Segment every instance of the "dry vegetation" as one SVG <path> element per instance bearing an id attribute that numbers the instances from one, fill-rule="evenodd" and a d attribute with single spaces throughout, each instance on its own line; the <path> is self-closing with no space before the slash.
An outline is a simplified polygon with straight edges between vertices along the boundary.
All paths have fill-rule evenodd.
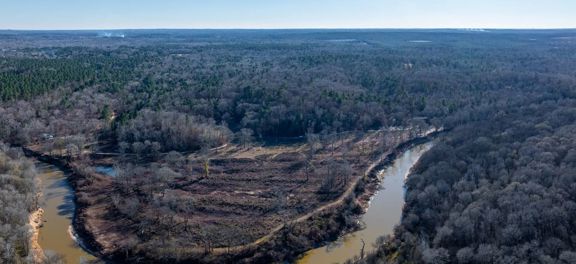
<path id="1" fill-rule="evenodd" d="M 36 247 L 33 226 L 35 219 L 30 216 L 38 210 L 38 200 L 35 177 L 36 177 L 36 170 L 34 165 L 31 161 L 24 158 L 21 150 L 14 148 L 10 148 L 0 141 L 0 254 L 0 263 L 33 263 L 41 259 L 42 252 Z"/>
<path id="2" fill-rule="evenodd" d="M 502 127 L 486 133 L 451 143 L 456 150 L 483 136 L 495 142 L 488 157 L 519 145 L 522 136 L 500 141 L 514 127 L 522 131 L 554 130 L 553 116 L 572 117 L 571 112 L 553 112 L 563 105 L 574 110 L 575 90 L 574 41 L 563 38 L 574 31 L 475 32 L 443 31 L 252 31 L 135 31 L 121 41 L 96 37 L 93 33 L 0 33 L 0 101 L 0 140 L 49 155 L 53 162 L 71 166 L 77 173 L 70 179 L 78 197 L 76 229 L 104 258 L 132 262 L 220 262 L 257 261 L 268 263 L 293 260 L 293 255 L 332 239 L 354 223 L 353 213 L 361 209 L 354 199 L 343 199 L 339 206 L 323 207 L 340 198 L 380 155 L 411 136 L 398 138 L 399 131 L 353 135 L 339 132 L 430 125 L 453 130 L 470 124 L 470 131 L 480 131 L 492 124 Z M 406 246 L 403 256 L 406 261 L 441 263 L 446 260 L 469 259 L 472 253 L 483 259 L 487 247 L 454 238 L 450 212 L 461 210 L 470 200 L 465 192 L 460 196 L 462 183 L 442 181 L 446 171 L 438 168 L 439 182 L 418 185 L 410 208 L 416 217 L 429 225 L 412 228 L 400 245 Z M 473 166 L 474 153 L 461 152 L 461 160 L 440 157 L 428 166 L 440 168 L 452 160 L 467 180 L 492 191 L 500 181 L 467 174 L 466 169 Z M 223 247 L 262 241 L 262 236 L 270 239 L 260 243 L 256 253 L 236 252 L 236 258 L 208 258 L 229 249 Z M 116 165 L 119 174 L 116 178 L 96 173 L 93 167 L 98 164 Z M 528 126 L 517 123 L 540 113 L 555 113 Z M 297 224 L 290 221 L 304 217 L 318 208 L 327 208 Z M 477 161 L 484 169 L 504 159 Z M 575 239 L 561 241 L 564 249 L 576 248 Z M 293 137 L 300 138 L 289 144 L 269 144 Z M 10 234 L 12 241 L 23 241 L 21 233 Z M 542 174 L 534 173 L 525 177 L 528 183 Z M 414 249 L 428 239 L 430 248 Z M 570 126 L 575 121 L 568 118 L 559 123 Z M 478 194 L 479 202 L 494 195 Z M 415 43 L 416 39 L 430 39 L 431 43 Z M 358 39 L 353 42 L 334 42 L 339 39 Z M 553 260 L 563 255 L 549 252 Z M 26 215 L 21 205 L 17 216 Z M 543 246 L 526 247 L 532 252 Z M 194 252 L 206 258 L 189 257 Z M 552 247 L 559 241 L 550 236 Z M 504 249 L 497 255 L 511 255 Z M 418 191 L 436 199 L 428 199 Z M 425 202 L 434 202 L 435 209 Z"/>
<path id="3" fill-rule="evenodd" d="M 80 218 L 85 222 L 87 231 L 95 235 L 96 244 L 106 253 L 118 253 L 122 251 L 153 250 L 160 245 L 170 245 L 170 248 L 188 251 L 192 248 L 211 251 L 216 248 L 238 246 L 251 243 L 267 235 L 278 227 L 337 199 L 359 178 L 363 176 L 366 168 L 384 152 L 393 148 L 410 137 L 410 131 L 399 130 L 355 135 L 345 134 L 324 138 L 309 135 L 309 141 L 290 145 L 253 147 L 230 146 L 200 155 L 182 156 L 174 152 L 166 155 L 158 162 L 142 165 L 127 164 L 118 157 L 119 175 L 115 178 L 79 169 L 87 167 L 82 159 L 71 163 L 84 175 L 91 175 L 77 181 L 78 201 L 85 205 Z"/>
<path id="4" fill-rule="evenodd" d="M 68 160 L 78 176 L 73 181 L 81 210 L 78 218 L 80 230 L 92 237 L 93 246 L 99 248 L 104 255 L 132 257 L 143 252 L 168 258 L 187 259 L 191 254 L 241 252 L 245 245 L 265 242 L 273 237 L 267 235 L 280 231 L 284 225 L 291 223 L 295 220 L 306 221 L 323 207 L 337 200 L 342 204 L 345 191 L 353 190 L 358 180 L 363 178 L 368 167 L 379 162 L 382 155 L 420 133 L 414 129 L 385 130 L 362 133 L 342 133 L 324 136 L 311 134 L 295 143 L 254 146 L 231 144 L 210 150 L 185 156 L 177 152 L 164 153 L 155 163 L 134 163 L 134 156 L 124 155 L 102 158 L 85 154 L 80 156 L 61 156 L 60 159 Z M 111 177 L 94 171 L 95 164 L 115 164 L 119 176 Z M 355 222 L 351 215 L 341 227 L 353 227 Z M 171 255 L 157 250 L 166 247 L 171 248 Z M 39 144 L 30 148 L 39 152 L 44 148 Z"/>

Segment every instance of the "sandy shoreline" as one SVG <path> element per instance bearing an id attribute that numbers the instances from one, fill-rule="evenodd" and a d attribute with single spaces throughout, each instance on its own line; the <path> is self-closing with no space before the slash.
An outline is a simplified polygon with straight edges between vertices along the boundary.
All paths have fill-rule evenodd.
<path id="1" fill-rule="evenodd" d="M 38 205 L 38 209 L 29 214 L 29 224 L 31 228 L 32 235 L 30 237 L 30 245 L 31 249 L 29 255 L 31 256 L 35 263 L 42 263 L 46 257 L 42 248 L 39 243 L 39 239 L 40 229 L 43 225 L 43 221 L 44 209 Z M 37 201 L 40 201 L 43 196 L 43 192 L 41 190 L 42 182 L 40 178 L 40 174 L 37 174 L 35 180 L 35 185 L 38 189 L 36 196 Z"/>
<path id="2" fill-rule="evenodd" d="M 29 217 L 29 223 L 32 228 L 32 234 L 30 238 L 31 249 L 31 253 L 35 263 L 41 263 L 44 258 L 45 258 L 44 253 L 38 241 L 39 239 L 40 228 L 42 225 L 42 218 L 44 211 L 41 207 L 39 209 L 31 213 Z"/>

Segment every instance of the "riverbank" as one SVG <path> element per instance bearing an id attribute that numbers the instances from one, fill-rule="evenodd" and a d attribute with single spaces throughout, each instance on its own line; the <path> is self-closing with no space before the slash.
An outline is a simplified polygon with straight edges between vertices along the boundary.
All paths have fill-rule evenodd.
<path id="1" fill-rule="evenodd" d="M 274 229 L 266 236 L 251 244 L 236 247 L 203 249 L 199 248 L 158 248 L 156 252 L 122 251 L 113 248 L 117 245 L 106 245 L 107 251 L 100 242 L 106 241 L 93 235 L 106 235 L 97 231 L 89 218 L 95 216 L 88 213 L 90 205 L 83 199 L 75 198 L 76 206 L 73 223 L 74 227 L 88 249 L 93 252 L 98 252 L 107 259 L 121 262 L 131 260 L 135 257 L 149 259 L 153 259 L 151 254 L 156 255 L 162 251 L 168 256 L 180 256 L 169 260 L 176 262 L 212 262 L 216 261 L 229 263 L 262 261 L 282 259 L 295 260 L 297 256 L 310 249 L 315 248 L 336 239 L 344 233 L 357 229 L 357 216 L 363 212 L 362 208 L 369 204 L 369 193 L 377 183 L 375 179 L 378 171 L 391 162 L 404 150 L 419 142 L 425 142 L 436 134 L 432 133 L 423 137 L 415 138 L 397 145 L 394 149 L 383 154 L 368 166 L 362 177 L 358 177 L 350 187 L 340 198 L 297 219 L 286 223 Z M 28 153 L 72 172 L 67 176 L 78 198 L 82 188 L 86 191 L 87 185 L 104 180 L 100 175 L 82 175 L 74 164 L 62 159 L 58 159 L 27 149 Z"/>
<path id="2" fill-rule="evenodd" d="M 69 263 L 76 263 L 81 260 L 90 260 L 94 259 L 92 251 L 85 245 L 75 229 L 77 225 L 75 223 L 77 209 L 74 205 L 76 200 L 75 194 L 69 178 L 74 175 L 65 171 L 70 171 L 68 166 L 60 160 L 34 152 L 29 149 L 24 148 L 24 153 L 29 157 L 37 161 L 36 165 L 38 173 L 37 178 L 39 192 L 38 197 L 39 203 L 42 207 L 30 215 L 30 224 L 32 227 L 32 232 L 31 243 L 34 254 L 34 261 L 39 264 L 46 258 L 45 251 L 60 255 Z"/>
<path id="3" fill-rule="evenodd" d="M 42 208 L 38 208 L 38 209 L 30 214 L 29 219 L 29 224 L 31 227 L 32 234 L 30 238 L 30 242 L 32 254 L 35 263 L 41 263 L 45 258 L 44 252 L 42 248 L 39 243 L 39 239 L 40 229 L 42 227 L 42 223 L 43 219 L 42 218 L 44 211 Z"/>
<path id="4" fill-rule="evenodd" d="M 32 258 L 35 263 L 41 263 L 45 258 L 44 252 L 39 243 L 39 239 L 40 229 L 43 223 L 43 218 L 44 209 L 39 206 L 37 209 L 29 214 L 29 224 L 31 228 L 30 245 L 31 246 Z M 35 185 L 37 190 L 36 197 L 36 201 L 40 201 L 43 194 L 41 190 L 41 186 L 42 182 L 39 174 L 36 174 Z"/>
<path id="5" fill-rule="evenodd" d="M 392 233 L 395 225 L 399 223 L 401 218 L 404 201 L 404 181 L 406 176 L 424 153 L 429 150 L 433 143 L 429 142 L 428 143 L 417 145 L 408 149 L 383 170 L 379 174 L 378 178 L 380 179 L 377 190 L 374 195 L 370 197 L 369 205 L 365 211 L 359 218 L 362 228 L 356 231 L 347 233 L 336 240 L 323 247 L 306 252 L 302 258 L 298 260 L 298 264 L 332 263 L 341 263 L 347 260 L 356 258 L 359 259 L 364 252 L 364 255 L 375 249 L 374 244 L 378 243 L 378 238 Z"/>
<path id="6" fill-rule="evenodd" d="M 438 136 L 446 131 L 443 129 L 438 129 L 440 130 L 435 130 L 421 137 L 418 137 L 400 144 L 393 152 L 387 155 L 381 160 L 375 163 L 375 165 L 370 171 L 367 178 L 365 180 L 365 190 L 359 194 L 358 201 L 364 212 L 367 210 L 370 205 L 370 202 L 375 193 L 380 190 L 380 185 L 383 179 L 377 176 L 382 171 L 387 167 L 393 164 L 394 161 L 406 151 L 416 146 L 424 144 L 429 142 L 434 139 Z"/>
<path id="7" fill-rule="evenodd" d="M 359 217 L 364 214 L 370 203 L 371 197 L 378 191 L 382 179 L 378 177 L 378 173 L 385 168 L 393 164 L 395 160 L 407 150 L 419 145 L 429 142 L 445 131 L 443 130 L 435 130 L 421 137 L 417 137 L 400 144 L 391 151 L 383 154 L 380 159 L 373 162 L 366 170 L 365 176 L 360 178 L 351 187 L 352 192 L 347 192 L 335 202 L 330 205 L 318 209 L 306 219 L 288 227 L 287 234 L 283 234 L 270 238 L 270 242 L 259 246 L 261 247 L 254 250 L 258 252 L 267 251 L 273 251 L 285 247 L 293 249 L 289 254 L 285 256 L 285 260 L 295 261 L 303 256 L 307 251 L 317 248 L 323 247 L 335 241 L 342 236 L 349 233 L 357 231 L 361 228 L 358 222 Z M 329 223 L 324 231 L 324 235 L 322 239 L 314 239 L 317 232 L 302 232 L 302 230 L 306 230 L 309 226 L 318 225 L 318 223 Z M 291 239 L 289 235 L 300 238 L 302 240 L 286 240 Z M 265 258 L 253 258 L 254 261 L 269 260 Z M 295 248 L 294 244 L 300 246 L 300 248 Z M 337 227 L 332 229 L 329 227 Z"/>
<path id="8" fill-rule="evenodd" d="M 364 177 L 360 177 L 350 188 L 347 192 L 335 201 L 284 225 L 274 230 L 267 236 L 249 245 L 231 248 L 216 248 L 203 255 L 197 251 L 198 257 L 185 259 L 186 261 L 203 262 L 210 263 L 215 261 L 229 263 L 247 263 L 260 262 L 265 263 L 274 262 L 280 259 L 287 261 L 296 261 L 299 255 L 311 249 L 323 246 L 337 239 L 344 234 L 358 230 L 359 226 L 357 219 L 363 212 L 362 207 L 366 208 L 370 201 L 369 196 L 377 190 L 380 182 L 377 176 L 378 172 L 391 164 L 398 156 L 411 147 L 428 142 L 444 131 L 443 130 L 431 132 L 422 137 L 414 138 L 397 145 L 392 151 L 384 153 L 382 157 L 373 162 L 366 170 Z M 187 250 L 188 255 L 195 251 Z M 223 255 L 226 260 L 221 260 Z"/>
<path id="9" fill-rule="evenodd" d="M 377 176 L 379 173 L 387 167 L 392 165 L 396 159 L 406 151 L 416 146 L 429 142 L 445 132 L 444 128 L 427 132 L 423 136 L 414 138 L 399 144 L 394 150 L 389 153 L 384 154 L 380 160 L 374 162 L 367 170 L 366 176 L 361 179 L 356 185 L 355 190 L 355 204 L 361 208 L 360 212 L 353 215 L 355 218 L 355 225 L 341 231 L 336 238 L 322 242 L 316 247 L 310 249 L 326 247 L 329 243 L 332 243 L 341 237 L 347 234 L 358 231 L 361 227 L 358 223 L 358 218 L 365 214 L 370 205 L 371 200 L 376 193 L 380 190 L 380 185 L 383 179 Z M 305 256 L 306 249 L 299 258 L 300 259 Z"/>

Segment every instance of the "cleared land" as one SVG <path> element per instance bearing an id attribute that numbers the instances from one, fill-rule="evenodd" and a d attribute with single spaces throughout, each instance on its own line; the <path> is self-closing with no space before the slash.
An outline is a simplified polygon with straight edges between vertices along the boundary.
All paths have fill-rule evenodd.
<path id="1" fill-rule="evenodd" d="M 394 129 L 386 131 L 381 130 L 365 133 L 344 133 L 327 136 L 311 136 L 298 142 L 259 146 L 241 146 L 232 144 L 210 150 L 201 155 L 197 153 L 186 156 L 174 152 L 166 154 L 157 162 L 139 166 L 130 163 L 135 157 L 114 156 L 103 159 L 85 152 L 83 158 L 76 158 L 69 163 L 80 175 L 75 181 L 80 210 L 79 221 L 94 240 L 94 244 L 105 254 L 116 255 L 125 249 L 141 248 L 148 249 L 168 247 L 183 254 L 210 252 L 214 254 L 240 251 L 248 246 L 263 243 L 270 239 L 287 224 L 306 221 L 315 214 L 340 204 L 353 192 L 359 180 L 380 161 L 381 156 L 417 134 L 415 130 Z M 92 171 L 96 164 L 117 164 L 118 177 L 112 177 Z M 43 149 L 40 144 L 31 149 Z"/>

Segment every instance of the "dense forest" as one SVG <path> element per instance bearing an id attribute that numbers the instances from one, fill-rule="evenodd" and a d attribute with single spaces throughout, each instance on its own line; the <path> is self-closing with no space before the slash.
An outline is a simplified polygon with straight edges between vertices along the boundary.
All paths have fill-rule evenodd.
<path id="1" fill-rule="evenodd" d="M 484 120 L 466 125 L 454 130 L 443 142 L 426 153 L 407 181 L 407 205 L 401 225 L 396 229 L 395 238 L 385 241 L 380 251 L 368 262 L 379 262 L 396 252 L 400 252 L 400 256 L 391 262 L 406 262 L 412 260 L 425 263 L 572 263 L 576 261 L 574 228 L 576 216 L 574 164 L 576 102 L 572 97 L 556 100 L 548 100 L 508 109 L 506 114 L 492 113 Z"/>
<path id="2" fill-rule="evenodd" d="M 182 246 L 197 241 L 209 252 L 215 246 L 237 245 L 257 239 L 266 231 L 240 227 L 249 216 L 254 224 L 268 216 L 267 230 L 295 215 L 301 215 L 338 198 L 377 154 L 382 154 L 430 127 L 446 129 L 433 149 L 424 155 L 409 177 L 403 218 L 392 237 L 381 239 L 378 250 L 363 260 L 372 263 L 574 263 L 576 254 L 574 174 L 575 170 L 576 74 L 575 32 L 566 30 L 468 32 L 455 30 L 262 31 L 206 30 L 145 30 L 123 32 L 125 38 L 108 38 L 97 32 L 0 32 L 0 140 L 64 161 L 79 175 L 73 182 L 83 218 L 88 214 L 104 221 L 125 221 L 130 240 L 122 241 L 110 255 L 139 261 L 186 260 L 186 252 L 158 252 L 152 238 L 162 238 L 162 245 Z M 275 241 L 276 245 L 294 244 L 293 252 L 244 254 L 250 261 L 289 261 L 324 237 L 316 233 L 328 230 L 332 237 L 353 222 L 349 213 L 358 205 L 352 204 L 330 220 L 315 219 L 311 227 L 292 227 L 300 236 L 287 232 Z M 117 169 L 118 176 L 110 180 L 92 169 L 103 164 Z M 111 208 L 108 214 L 89 210 L 104 203 Z M 213 220 L 209 226 L 190 220 L 200 217 Z M 2 190 L 31 195 L 34 189 L 24 192 L 2 186 Z M 8 257 L 26 256 L 20 248 Z M 29 205 L 21 213 L 27 215 L 34 207 Z M 179 233 L 190 237 L 173 239 Z M 6 236 L 19 240 L 22 234 Z M 142 251 L 146 256 L 129 256 Z M 228 257 L 227 263 L 240 260 Z"/>
<path id="3" fill-rule="evenodd" d="M 0 262 L 5 263 L 34 263 L 34 259 L 30 241 L 32 231 L 29 222 L 29 214 L 38 209 L 38 205 L 36 189 L 36 172 L 34 164 L 30 161 L 25 159 L 21 150 L 14 148 L 10 148 L 6 145 L 0 142 L 0 253 Z"/>
<path id="4" fill-rule="evenodd" d="M 224 39 L 210 45 L 201 42 L 215 39 L 202 35 L 197 39 L 199 45 L 186 45 L 184 40 L 195 39 L 195 34 L 137 34 L 130 42 L 145 47 L 129 47 L 125 39 L 105 49 L 61 47 L 46 48 L 35 52 L 34 58 L 19 58 L 31 53 L 14 53 L 1 58 L 2 92 L 10 95 L 3 99 L 14 102 L 5 106 L 3 135 L 30 140 L 24 136 L 41 131 L 56 134 L 83 133 L 87 131 L 58 131 L 62 129 L 98 129 L 100 124 L 94 121 L 89 128 L 86 123 L 55 126 L 52 122 L 69 122 L 73 119 L 105 119 L 115 113 L 113 132 L 119 133 L 118 140 L 133 144 L 134 138 L 126 138 L 126 128 L 135 128 L 132 119 L 144 119 L 161 111 L 185 113 L 197 123 L 223 125 L 235 132 L 249 128 L 258 139 L 304 136 L 307 132 L 333 132 L 374 129 L 384 126 L 406 125 L 415 117 L 426 117 L 436 125 L 447 122 L 452 126 L 457 125 L 460 108 L 469 111 L 480 105 L 486 105 L 500 96 L 536 93 L 542 89 L 555 89 L 560 95 L 573 93 L 567 87 L 571 71 L 568 62 L 573 55 L 569 48 L 570 40 L 556 39 L 558 32 L 478 34 L 455 33 L 343 32 L 304 33 L 287 31 L 275 33 L 278 39 L 268 41 L 264 33 L 228 34 Z M 33 108 L 15 100 L 45 93 L 50 90 L 58 90 L 58 96 L 35 99 Z M 165 38 L 177 44 L 161 45 L 156 41 Z M 409 40 L 427 38 L 432 43 L 413 43 Z M 171 142 L 160 142 L 162 149 L 171 149 Z M 23 111 L 30 112 L 27 116 L 9 117 Z M 37 119 L 39 123 L 10 121 Z M 62 118 L 73 110 L 75 116 Z M 356 41 L 338 42 L 349 37 Z M 188 142 L 188 146 L 195 148 L 196 143 Z M 49 75 L 51 84 L 43 81 Z M 535 42 L 530 37 L 539 37 Z"/>

